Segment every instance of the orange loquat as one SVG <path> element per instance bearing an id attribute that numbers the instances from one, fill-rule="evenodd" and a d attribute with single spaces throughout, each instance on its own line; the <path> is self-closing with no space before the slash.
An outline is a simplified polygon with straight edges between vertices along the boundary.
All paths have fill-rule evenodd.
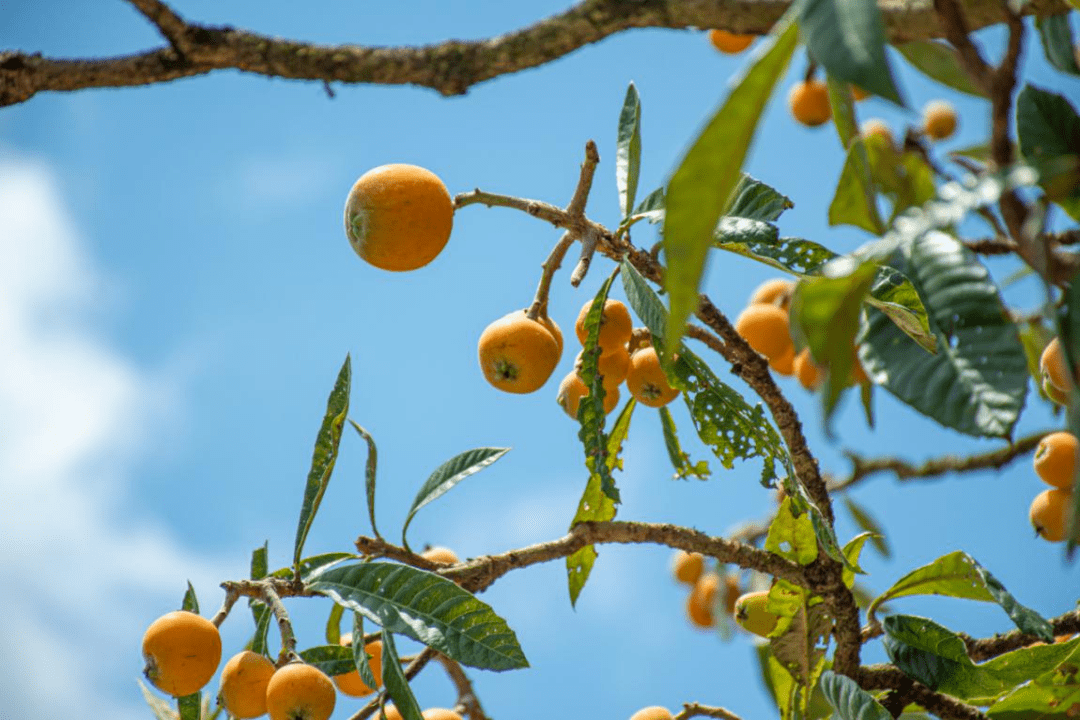
<path id="1" fill-rule="evenodd" d="M 352 671 L 334 676 L 333 681 L 341 692 L 352 697 L 363 697 L 372 693 L 374 689 L 366 684 L 360 676 L 358 670 L 354 669 Z M 382 641 L 374 640 L 365 645 L 365 651 L 368 656 L 368 662 L 377 686 L 381 685 L 382 679 L 381 675 L 382 667 Z M 352 633 L 345 633 L 339 639 L 339 644 L 346 647 L 350 647 L 352 643 Z"/>
<path id="2" fill-rule="evenodd" d="M 710 43 L 718 50 L 726 54 L 737 54 L 747 49 L 753 42 L 756 35 L 739 34 L 720 29 L 712 29 L 709 34 Z"/>
<path id="3" fill-rule="evenodd" d="M 336 694 L 333 683 L 327 675 L 314 666 L 301 662 L 292 662 L 278 669 L 271 678 L 267 687 L 266 704 L 271 720 L 328 720 L 332 714 L 336 703 Z"/>
<path id="4" fill-rule="evenodd" d="M 630 366 L 626 378 L 626 386 L 631 395 L 644 405 L 651 407 L 658 408 L 668 404 L 679 394 L 679 390 L 670 386 L 665 375 L 656 352 L 652 345 L 638 350 L 630 357 Z"/>
<path id="5" fill-rule="evenodd" d="M 673 574 L 676 580 L 682 583 L 693 586 L 701 576 L 704 570 L 704 557 L 701 553 L 678 550 L 673 557 L 672 568 Z"/>
<path id="6" fill-rule="evenodd" d="M 798 83 L 791 88 L 788 97 L 789 109 L 793 116 L 799 123 L 811 127 L 822 125 L 831 118 L 831 111 L 826 84 L 819 80 L 814 79 Z"/>
<path id="7" fill-rule="evenodd" d="M 572 419 L 577 419 L 581 399 L 590 395 L 590 391 L 588 387 L 575 370 L 571 371 L 560 384 L 557 395 L 557 402 Z M 603 404 L 605 414 L 609 414 L 618 404 L 620 397 L 618 385 L 610 388 L 605 386 Z"/>
<path id="8" fill-rule="evenodd" d="M 748 300 L 748 305 L 761 304 L 777 305 L 786 311 L 789 307 L 790 299 L 795 287 L 795 282 L 785 278 L 775 278 L 764 282 L 755 289 Z"/>
<path id="9" fill-rule="evenodd" d="M 1038 535 L 1051 542 L 1060 542 L 1066 539 L 1066 523 L 1071 494 L 1067 491 L 1055 488 L 1051 488 L 1040 493 L 1033 501 L 1029 510 L 1029 518 Z"/>
<path id="10" fill-rule="evenodd" d="M 266 701 L 266 691 L 269 680 L 276 670 L 273 662 L 261 654 L 246 650 L 235 655 L 227 661 L 222 670 L 221 678 L 220 701 L 230 716 L 243 720 L 259 717 L 267 712 Z"/>
<path id="11" fill-rule="evenodd" d="M 736 319 L 735 328 L 753 349 L 771 361 L 782 359 L 790 353 L 794 362 L 793 342 L 790 335 L 788 313 L 775 305 L 755 304 L 745 308 Z"/>
<path id="12" fill-rule="evenodd" d="M 672 720 L 673 716 L 668 709 L 661 706 L 649 706 L 636 711 L 630 718 L 630 720 Z"/>
<path id="13" fill-rule="evenodd" d="M 1080 444 L 1074 434 L 1064 431 L 1049 433 L 1041 439 L 1037 447 L 1033 461 L 1035 471 L 1044 482 L 1059 489 L 1067 490 L 1072 489 L 1076 473 L 1077 461 L 1080 456 Z"/>
<path id="14" fill-rule="evenodd" d="M 166 614 L 154 621 L 145 632 L 142 643 L 142 651 L 145 662 L 144 674 L 151 683 L 164 692 L 177 697 L 189 695 L 199 690 L 209 682 L 217 670 L 221 657 L 222 647 L 220 634 L 217 627 L 207 619 L 189 611 L 174 611 Z"/>
<path id="15" fill-rule="evenodd" d="M 923 113 L 923 130 L 927 136 L 934 140 L 941 140 L 949 138 L 956 130 L 958 122 L 957 115 L 951 104 L 942 100 L 937 100 L 929 103 L 925 106 Z"/>
<path id="16" fill-rule="evenodd" d="M 716 599 L 720 584 L 720 578 L 718 574 L 711 572 L 702 575 L 694 585 L 687 599 L 686 609 L 688 617 L 692 624 L 703 629 L 711 628 L 715 621 L 714 611 Z"/>
<path id="17" fill-rule="evenodd" d="M 560 348 L 555 338 L 543 323 L 528 318 L 524 310 L 517 310 L 491 323 L 481 334 L 478 345 L 479 362 L 485 378 L 496 388 L 513 393 L 530 393 L 544 385 L 560 360 Z"/>

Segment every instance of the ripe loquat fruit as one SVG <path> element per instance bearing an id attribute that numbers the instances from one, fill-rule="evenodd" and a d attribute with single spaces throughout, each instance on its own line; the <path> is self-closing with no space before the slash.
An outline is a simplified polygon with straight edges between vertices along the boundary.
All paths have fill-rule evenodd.
<path id="1" fill-rule="evenodd" d="M 775 628 L 779 619 L 776 615 L 767 610 L 768 591 L 760 591 L 745 594 L 738 598 L 735 605 L 734 617 L 737 623 L 745 629 L 752 633 L 766 638 Z"/>
<path id="2" fill-rule="evenodd" d="M 1052 488 L 1044 491 L 1035 497 L 1029 509 L 1029 518 L 1038 535 L 1051 542 L 1060 542 L 1066 539 L 1066 521 L 1071 495 L 1068 491 Z"/>
<path id="3" fill-rule="evenodd" d="M 382 720 L 383 716 L 387 720 L 403 720 L 403 716 L 394 704 L 385 704 L 382 709 L 382 713 L 377 713 L 372 716 L 376 720 Z"/>
<path id="4" fill-rule="evenodd" d="M 433 546 L 425 550 L 421 553 L 421 557 L 438 564 L 447 565 L 459 564 L 460 560 L 457 554 L 449 548 L 437 546 Z"/>
<path id="5" fill-rule="evenodd" d="M 737 54 L 747 49 L 753 42 L 756 36 L 754 35 L 738 34 L 720 29 L 712 29 L 709 34 L 710 43 L 718 50 L 726 54 Z"/>
<path id="6" fill-rule="evenodd" d="M 707 629 L 713 627 L 715 621 L 714 610 L 720 585 L 720 578 L 718 574 L 711 572 L 702 575 L 694 585 L 687 599 L 686 609 L 687 615 L 692 624 L 700 628 Z"/>
<path id="7" fill-rule="evenodd" d="M 270 720 L 328 720 L 332 714 L 336 703 L 336 694 L 333 683 L 327 675 L 314 666 L 301 662 L 292 662 L 278 669 L 271 678 L 267 688 L 266 702 Z"/>
<path id="8" fill-rule="evenodd" d="M 957 115 L 951 104 L 942 100 L 937 100 L 929 103 L 925 106 L 923 113 L 923 130 L 927 136 L 934 140 L 941 140 L 949 138 L 956 130 L 958 122 Z"/>
<path id="9" fill-rule="evenodd" d="M 626 377 L 630 364 L 630 354 L 625 346 L 620 346 L 601 354 L 597 363 L 597 370 L 601 377 L 605 390 L 617 389 Z M 583 361 L 583 350 L 578 353 L 575 359 L 575 371 L 580 372 Z"/>
<path id="10" fill-rule="evenodd" d="M 676 580 L 682 583 L 693 586 L 701 576 L 704 570 L 704 557 L 701 553 L 679 550 L 674 554 L 672 565 L 672 571 Z"/>
<path id="11" fill-rule="evenodd" d="M 660 706 L 649 706 L 636 711 L 630 718 L 630 720 L 672 720 L 673 716 L 669 710 Z"/>
<path id="12" fill-rule="evenodd" d="M 779 306 L 784 310 L 788 310 L 791 296 L 795 287 L 795 282 L 785 278 L 774 278 L 763 283 L 756 288 L 751 295 L 748 302 L 749 305 L 760 304 L 767 304 Z"/>
<path id="13" fill-rule="evenodd" d="M 560 384 L 557 396 L 557 402 L 572 419 L 577 419 L 581 399 L 590 395 L 589 388 L 581 378 L 576 371 L 571 371 Z M 605 414 L 609 414 L 618 404 L 620 397 L 618 386 L 610 388 L 605 386 L 603 404 Z"/>
<path id="14" fill-rule="evenodd" d="M 787 312 L 774 305 L 756 304 L 745 308 L 735 321 L 735 329 L 753 349 L 771 361 L 779 360 L 790 353 L 794 362 L 794 351 L 789 329 Z"/>
<path id="15" fill-rule="evenodd" d="M 189 695 L 201 689 L 211 680 L 220 663 L 222 648 L 220 634 L 217 627 L 210 621 L 194 613 L 186 611 L 174 611 L 166 614 L 154 621 L 145 632 L 142 643 L 142 651 L 145 662 L 144 674 L 151 683 L 164 692 L 177 697 Z"/>
<path id="16" fill-rule="evenodd" d="M 638 350 L 630 357 L 630 366 L 626 378 L 626 387 L 633 397 L 646 406 L 657 408 L 665 406 L 678 396 L 679 390 L 670 386 L 665 375 L 656 352 L 652 345 Z"/>
<path id="17" fill-rule="evenodd" d="M 865 139 L 874 136 L 882 138 L 888 147 L 894 147 L 894 139 L 888 124 L 883 119 L 873 118 L 864 122 L 861 127 L 861 134 Z"/>
<path id="18" fill-rule="evenodd" d="M 598 344 L 603 353 L 608 353 L 621 346 L 625 346 L 630 339 L 632 332 L 632 319 L 626 306 L 622 302 L 612 299 L 607 299 L 603 307 L 599 331 Z M 587 339 L 585 320 L 592 303 L 589 301 L 584 304 L 575 323 L 576 334 L 580 342 L 584 345 Z"/>
<path id="19" fill-rule="evenodd" d="M 409 164 L 388 164 L 369 170 L 356 181 L 347 198 L 344 215 L 345 229 L 353 248 L 361 258 L 378 268 L 393 271 L 405 271 L 417 269 L 431 262 L 445 246 L 451 233 L 454 211 L 453 202 L 442 180 L 429 170 Z"/>
<path id="20" fill-rule="evenodd" d="M 1033 461 L 1035 471 L 1044 482 L 1059 489 L 1068 490 L 1072 488 L 1076 472 L 1078 457 L 1080 457 L 1080 444 L 1075 436 L 1069 432 L 1061 431 L 1048 434 L 1041 439 L 1035 453 Z"/>
<path id="21" fill-rule="evenodd" d="M 266 691 L 269 680 L 276 670 L 273 662 L 261 654 L 246 650 L 235 655 L 227 661 L 222 670 L 221 678 L 220 701 L 230 716 L 243 720 L 259 717 L 267 712 L 266 699 Z"/>
<path id="22" fill-rule="evenodd" d="M 793 343 L 787 351 L 778 357 L 769 359 L 770 368 L 779 375 L 787 376 L 791 376 L 795 374 L 795 368 L 794 364 L 796 355 Z"/>
<path id="23" fill-rule="evenodd" d="M 342 693 L 355 697 L 363 697 L 372 693 L 374 689 L 366 684 L 360 676 L 358 670 L 354 669 L 350 672 L 333 676 L 334 682 Z M 373 640 L 365 645 L 365 651 L 368 656 L 368 662 L 377 686 L 381 685 L 382 657 L 383 646 L 381 640 Z M 339 644 L 345 647 L 350 647 L 352 643 L 352 633 L 345 633 L 339 639 Z"/>
<path id="24" fill-rule="evenodd" d="M 812 360 L 810 349 L 807 347 L 797 354 L 794 361 L 794 374 L 804 388 L 810 391 L 815 391 L 820 385 L 824 378 L 823 370 Z"/>
<path id="25" fill-rule="evenodd" d="M 1061 404 L 1067 404 L 1069 389 L 1071 384 L 1067 361 L 1059 338 L 1055 337 L 1045 347 L 1040 357 L 1040 372 L 1044 390 L 1052 400 Z"/>
<path id="26" fill-rule="evenodd" d="M 737 572 L 724 575 L 724 602 L 725 610 L 729 615 L 734 616 L 737 601 L 742 593 Z"/>
<path id="27" fill-rule="evenodd" d="M 428 708 L 421 713 L 424 720 L 463 720 L 462 716 L 454 710 L 443 708 Z"/>
<path id="28" fill-rule="evenodd" d="M 479 362 L 485 378 L 498 389 L 513 393 L 530 393 L 540 388 L 547 381 L 560 359 L 560 348 L 555 338 L 543 323 L 528 318 L 524 310 L 517 310 L 491 323 L 481 334 L 478 345 Z"/>
<path id="29" fill-rule="evenodd" d="M 819 80 L 810 80 L 798 83 L 791 88 L 788 98 L 789 108 L 793 116 L 799 123 L 811 127 L 822 125 L 831 119 L 831 111 L 826 84 Z"/>

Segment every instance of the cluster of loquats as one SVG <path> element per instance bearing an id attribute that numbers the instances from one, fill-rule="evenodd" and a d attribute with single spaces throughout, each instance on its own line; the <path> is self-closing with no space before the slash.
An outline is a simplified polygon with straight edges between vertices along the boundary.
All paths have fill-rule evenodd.
<path id="1" fill-rule="evenodd" d="M 1060 542 L 1066 540 L 1068 535 L 1066 524 L 1080 458 L 1080 443 L 1072 433 L 1065 431 L 1048 433 L 1039 442 L 1033 460 L 1034 469 L 1039 478 L 1051 487 L 1036 496 L 1029 509 L 1029 517 L 1037 535 L 1051 542 Z M 1061 343 L 1058 338 L 1054 338 L 1046 347 L 1040 357 L 1040 370 L 1043 390 L 1052 401 L 1064 405 L 1068 403 L 1070 387 L 1080 376 L 1075 372 L 1070 374 Z"/>
<path id="2" fill-rule="evenodd" d="M 712 570 L 706 571 L 704 555 L 695 552 L 677 551 L 673 559 L 672 568 L 673 576 L 677 581 L 690 587 L 686 605 L 687 618 L 693 626 L 703 629 L 713 628 L 716 622 L 715 613 L 717 607 L 722 605 L 730 616 L 734 613 L 736 600 L 740 593 L 739 576 L 734 573 L 722 575 Z M 717 597 L 722 591 L 724 596 Z"/>

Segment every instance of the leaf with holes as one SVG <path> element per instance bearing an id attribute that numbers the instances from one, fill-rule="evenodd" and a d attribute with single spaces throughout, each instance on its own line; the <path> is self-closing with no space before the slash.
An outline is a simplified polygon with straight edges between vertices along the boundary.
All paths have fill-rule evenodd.
<path id="1" fill-rule="evenodd" d="M 688 454 L 682 450 L 681 444 L 678 438 L 675 424 L 667 405 L 659 409 L 666 448 L 671 462 L 676 472 L 674 477 L 678 479 L 690 477 L 694 477 L 704 480 L 711 475 L 707 462 L 703 461 L 696 463 L 691 462 Z"/>

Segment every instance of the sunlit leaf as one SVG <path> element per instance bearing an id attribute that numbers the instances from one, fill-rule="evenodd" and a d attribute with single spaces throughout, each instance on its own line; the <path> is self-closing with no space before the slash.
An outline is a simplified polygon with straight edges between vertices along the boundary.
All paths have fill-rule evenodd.
<path id="1" fill-rule="evenodd" d="M 891 552 L 883 529 L 874 517 L 863 506 L 852 499 L 849 495 L 844 495 L 843 504 L 858 527 L 867 532 L 871 542 L 879 553 L 887 559 L 891 557 Z"/>
<path id="2" fill-rule="evenodd" d="M 836 674 L 830 670 L 823 673 L 820 681 L 820 685 L 825 696 L 836 711 L 839 720 L 892 720 L 892 715 L 869 694 L 864 690 L 853 680 L 845 676 Z"/>
<path id="3" fill-rule="evenodd" d="M 300 657 L 307 663 L 317 668 L 329 676 L 351 673 L 355 668 L 352 648 L 339 645 L 322 645 L 305 649 L 299 652 Z"/>
<path id="4" fill-rule="evenodd" d="M 190 581 L 188 581 L 186 590 L 182 600 L 182 609 L 199 615 L 199 606 L 195 590 Z"/>
<path id="5" fill-rule="evenodd" d="M 350 419 L 350 423 L 354 429 L 367 444 L 368 452 L 365 468 L 365 493 L 369 517 L 373 534 L 377 537 L 381 537 L 376 525 L 375 516 L 375 501 L 377 466 L 377 449 L 374 439 L 367 431 L 354 421 Z"/>
<path id="6" fill-rule="evenodd" d="M 202 709 L 203 705 L 201 692 L 197 692 L 178 698 L 177 700 L 179 720 L 200 720 L 202 716 Z"/>
<path id="7" fill-rule="evenodd" d="M 892 615 L 884 619 L 883 626 L 886 634 L 884 645 L 890 659 L 901 671 L 925 685 L 932 690 L 936 690 L 944 679 L 961 671 L 962 666 L 972 665 L 963 642 L 956 634 L 927 618 L 903 615 Z"/>
<path id="8" fill-rule="evenodd" d="M 675 478 L 695 477 L 701 479 L 706 479 L 711 475 L 708 465 L 704 460 L 694 464 L 690 459 L 689 455 L 682 450 L 677 434 L 677 429 L 668 407 L 664 406 L 659 409 L 666 448 L 671 462 L 675 470 Z"/>
<path id="9" fill-rule="evenodd" d="M 629 216 L 634 205 L 640 169 L 641 145 L 640 123 L 641 119 L 641 105 L 635 85 L 631 82 L 628 87 L 620 115 L 617 135 L 616 176 L 620 206 L 624 218 Z"/>
<path id="10" fill-rule="evenodd" d="M 854 587 L 855 583 L 855 576 L 860 567 L 859 561 L 863 547 L 866 541 L 875 537 L 874 533 L 868 532 L 863 532 L 844 545 L 843 552 L 844 556 L 848 561 L 850 567 L 845 567 L 842 572 L 842 578 L 845 585 L 850 589 Z"/>
<path id="11" fill-rule="evenodd" d="M 794 207 L 794 203 L 787 197 L 768 185 L 744 173 L 735 189 L 732 201 L 725 211 L 725 216 L 771 223 L 777 220 L 785 211 Z"/>
<path id="12" fill-rule="evenodd" d="M 582 361 L 578 373 L 589 391 L 588 395 L 580 399 L 577 414 L 580 425 L 578 436 L 582 443 L 586 466 L 590 473 L 599 476 L 601 491 L 616 504 L 620 502 L 619 491 L 606 461 L 607 441 L 605 426 L 606 413 L 603 401 L 607 392 L 597 368 L 601 351 L 598 342 L 602 315 L 614 275 L 605 280 L 593 300 L 584 320 L 586 339 L 583 344 Z"/>
<path id="13" fill-rule="evenodd" d="M 404 720 L 422 720 L 422 712 L 402 669 L 399 657 L 393 636 L 388 630 L 384 629 L 382 635 L 384 659 L 383 664 L 383 677 L 387 692 L 402 716 Z"/>
<path id="14" fill-rule="evenodd" d="M 808 513 L 793 513 L 791 497 L 785 497 L 770 524 L 765 543 L 765 550 L 801 565 L 806 565 L 814 561 L 818 554 L 817 539 Z"/>

